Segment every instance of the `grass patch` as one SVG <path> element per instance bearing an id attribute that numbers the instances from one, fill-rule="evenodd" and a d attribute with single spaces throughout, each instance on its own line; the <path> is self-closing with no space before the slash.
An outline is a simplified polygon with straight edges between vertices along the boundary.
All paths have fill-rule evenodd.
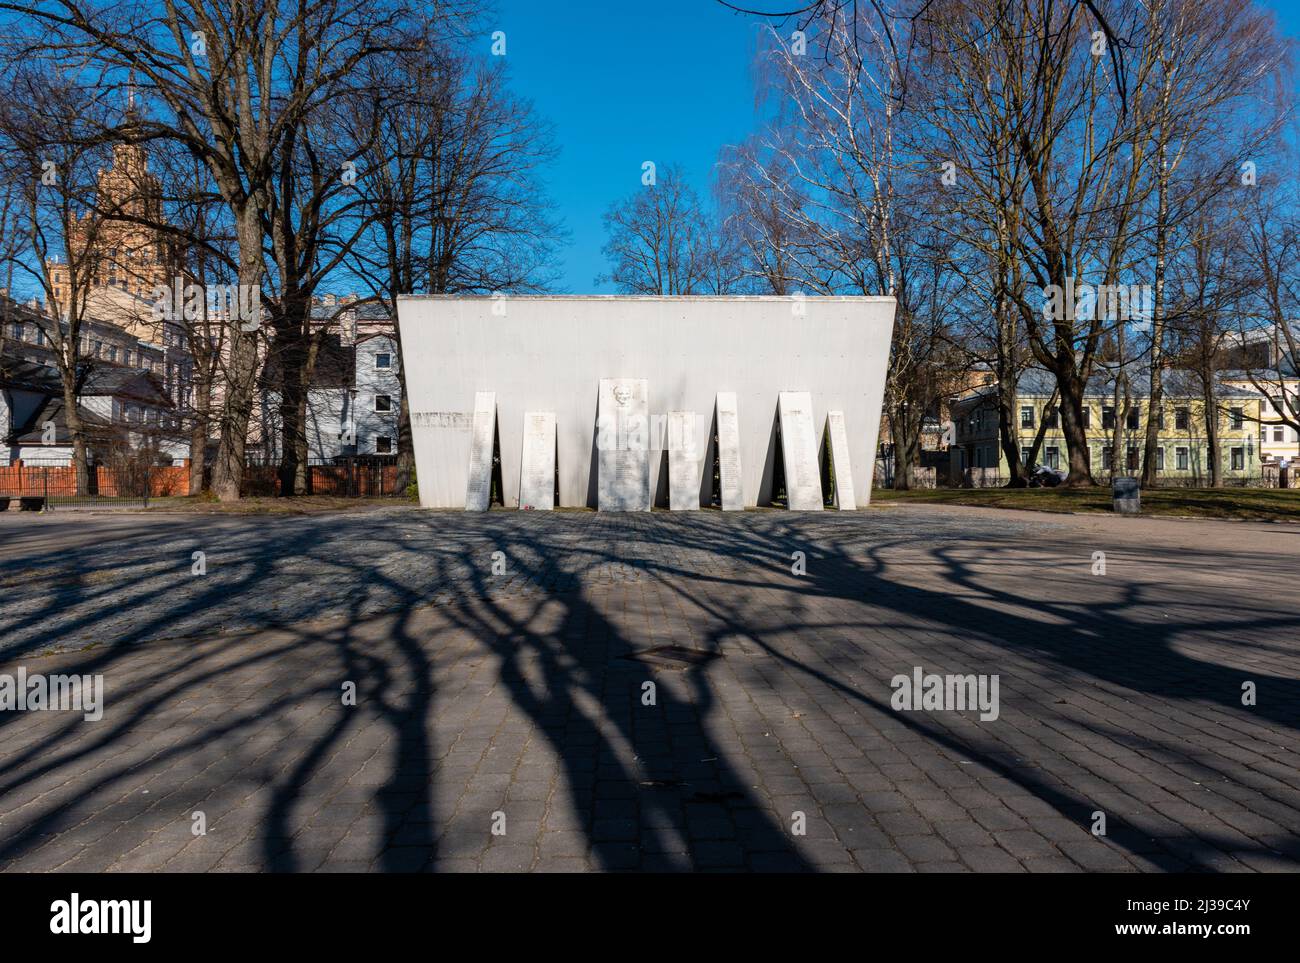
<path id="1" fill-rule="evenodd" d="M 1143 490 L 1141 494 L 1142 514 L 1243 520 L 1300 522 L 1300 489 L 1225 488 L 1221 489 L 1162 488 Z M 920 489 L 907 491 L 873 488 L 872 502 L 882 504 L 942 504 L 1057 512 L 1083 512 L 1112 513 L 1110 487 L 1097 487 L 1082 489 Z"/>

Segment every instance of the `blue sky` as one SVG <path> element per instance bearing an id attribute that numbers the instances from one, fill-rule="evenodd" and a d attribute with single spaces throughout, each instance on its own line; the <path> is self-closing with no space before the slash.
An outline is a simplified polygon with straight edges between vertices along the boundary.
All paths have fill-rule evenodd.
<path id="1" fill-rule="evenodd" d="M 547 173 L 548 186 L 571 237 L 560 253 L 558 289 L 572 293 L 613 293 L 612 286 L 596 286 L 594 278 L 608 269 L 600 250 L 604 240 L 601 216 L 609 204 L 639 188 L 642 161 L 680 165 L 698 192 L 706 197 L 720 147 L 742 141 L 757 126 L 751 65 L 761 21 L 733 13 L 711 0 L 664 0 L 649 6 L 623 0 L 564 0 L 558 5 L 531 0 L 500 0 L 494 28 L 506 31 L 508 59 L 514 90 L 533 101 L 539 114 L 553 124 L 561 153 Z"/>
<path id="2" fill-rule="evenodd" d="M 533 100 L 539 113 L 553 124 L 561 153 L 546 174 L 551 193 L 571 237 L 560 253 L 559 290 L 574 293 L 612 293 L 612 287 L 593 283 L 608 268 L 600 250 L 605 238 L 600 217 L 609 204 L 638 188 L 642 161 L 680 164 L 701 196 L 707 196 L 720 147 L 740 142 L 758 126 L 752 66 L 761 21 L 733 13 L 712 0 L 666 0 L 647 6 L 628 0 L 565 0 L 557 4 L 523 0 L 500 0 L 494 28 L 506 31 L 508 59 L 515 91 Z M 1295 0 L 1265 0 L 1288 36 L 1300 38 L 1300 7 Z"/>

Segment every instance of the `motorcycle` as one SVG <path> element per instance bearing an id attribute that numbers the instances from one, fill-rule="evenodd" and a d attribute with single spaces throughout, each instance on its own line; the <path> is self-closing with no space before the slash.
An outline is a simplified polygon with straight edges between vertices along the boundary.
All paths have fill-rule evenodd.
<path id="1" fill-rule="evenodd" d="M 1066 473 L 1062 471 L 1038 464 L 1034 464 L 1030 470 L 1028 483 L 1028 487 L 1046 487 L 1053 488 L 1059 486 L 1065 479 Z"/>

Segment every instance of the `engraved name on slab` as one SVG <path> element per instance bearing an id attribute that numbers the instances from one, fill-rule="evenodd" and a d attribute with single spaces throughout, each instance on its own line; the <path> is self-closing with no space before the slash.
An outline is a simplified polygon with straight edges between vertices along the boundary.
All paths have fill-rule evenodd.
<path id="1" fill-rule="evenodd" d="M 651 507 L 650 465 L 649 453 L 648 382 L 644 379 L 616 379 L 601 379 L 598 400 L 597 446 L 598 452 L 597 506 L 600 511 L 649 511 Z"/>
<path id="2" fill-rule="evenodd" d="M 833 478 L 835 507 L 839 510 L 856 510 L 856 504 L 849 455 L 848 439 L 844 412 L 839 409 L 827 412 L 827 442 Z"/>
<path id="3" fill-rule="evenodd" d="M 411 414 L 412 424 L 417 427 L 438 428 L 469 432 L 472 428 L 472 414 L 464 412 L 434 411 L 418 411 Z"/>
<path id="4" fill-rule="evenodd" d="M 669 465 L 669 506 L 672 511 L 698 510 L 700 506 L 700 458 L 696 443 L 696 413 L 692 411 L 674 411 L 667 414 L 667 441 Z"/>
<path id="5" fill-rule="evenodd" d="M 744 504 L 741 471 L 740 442 L 737 398 L 735 392 L 719 392 L 716 397 L 717 432 L 720 501 L 722 511 L 743 511 Z"/>
<path id="6" fill-rule="evenodd" d="M 788 509 L 804 511 L 819 511 L 823 509 L 823 503 L 817 447 L 814 426 L 810 392 L 781 392 L 779 396 L 779 413 L 787 502 Z"/>
<path id="7" fill-rule="evenodd" d="M 554 412 L 526 412 L 524 416 L 519 508 L 526 510 L 549 510 L 554 509 L 556 433 L 556 416 Z"/>
<path id="8" fill-rule="evenodd" d="M 471 434 L 470 456 L 465 505 L 466 511 L 485 511 L 489 508 L 491 492 L 492 468 L 496 413 L 496 397 L 494 392 L 476 392 Z"/>

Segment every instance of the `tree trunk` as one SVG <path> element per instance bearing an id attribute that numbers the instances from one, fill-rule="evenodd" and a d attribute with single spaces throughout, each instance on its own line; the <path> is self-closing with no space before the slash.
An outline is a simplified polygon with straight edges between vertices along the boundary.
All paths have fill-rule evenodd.
<path id="1" fill-rule="evenodd" d="M 1083 399 L 1085 383 L 1075 372 L 1057 370 L 1056 375 L 1061 401 L 1060 407 L 1061 427 L 1066 444 L 1069 466 L 1068 473 L 1063 485 L 1067 487 L 1086 487 L 1095 484 L 1090 467 L 1088 444 L 1082 418 Z"/>
<path id="2" fill-rule="evenodd" d="M 1028 473 L 1021 456 L 1016 418 L 1016 402 L 1017 384 L 1000 376 L 997 388 L 997 401 L 999 428 L 999 442 L 1009 467 L 1008 488 L 1022 488 L 1028 486 Z"/>
<path id="3" fill-rule="evenodd" d="M 1150 389 L 1147 405 L 1141 485 L 1144 488 L 1158 486 L 1157 458 L 1159 418 L 1163 403 L 1163 383 L 1159 365 L 1155 360 L 1158 353 L 1153 346 L 1152 354 L 1153 360 L 1150 372 Z M 1153 338 L 1155 336 L 1153 324 Z"/>
<path id="4" fill-rule="evenodd" d="M 188 495 L 196 496 L 202 493 L 206 461 L 206 450 L 210 420 L 211 385 L 208 376 L 202 375 L 194 384 L 195 414 L 190 433 L 190 463 L 188 489 Z"/>
<path id="5" fill-rule="evenodd" d="M 76 390 L 65 380 L 63 387 L 65 420 L 72 443 L 73 451 L 73 460 L 76 471 L 76 490 L 78 495 L 86 495 L 90 493 L 90 472 L 87 448 L 82 424 L 77 404 Z"/>
<path id="6" fill-rule="evenodd" d="M 1127 465 L 1125 434 L 1127 413 L 1123 401 L 1124 397 L 1123 374 L 1118 374 L 1115 379 L 1112 397 L 1112 406 L 1114 422 L 1110 439 L 1112 456 L 1110 476 L 1111 480 L 1126 473 Z"/>
<path id="7" fill-rule="evenodd" d="M 910 490 L 911 486 L 910 473 L 904 470 L 904 439 L 905 429 L 901 412 L 896 410 L 891 413 L 889 418 L 893 460 L 894 460 L 892 485 L 893 490 Z"/>
<path id="8" fill-rule="evenodd" d="M 415 479 L 413 441 L 408 400 L 403 375 L 401 396 L 399 406 L 399 425 L 397 442 L 396 483 L 397 494 L 404 496 L 410 486 Z"/>
<path id="9" fill-rule="evenodd" d="M 307 393 L 305 385 L 299 402 L 298 421 L 300 426 L 295 443 L 297 447 L 296 454 L 296 469 L 293 481 L 293 494 L 298 495 L 304 495 L 308 494 L 307 479 L 309 468 L 309 448 L 307 432 Z"/>
<path id="10" fill-rule="evenodd" d="M 233 319 L 229 324 L 230 359 L 227 368 L 229 373 L 221 417 L 221 431 L 213 478 L 213 488 L 219 500 L 224 502 L 239 500 L 245 464 L 248 425 L 251 417 L 258 362 L 257 330 L 245 331 L 239 319 Z M 248 287 L 241 290 L 259 290 L 263 270 L 260 226 L 256 211 L 251 204 L 238 217 L 238 235 L 240 254 L 239 283 Z"/>
<path id="11" fill-rule="evenodd" d="M 1207 432 L 1207 459 L 1210 471 L 1210 484 L 1212 488 L 1222 488 L 1222 468 L 1219 447 L 1217 397 L 1212 378 L 1207 379 L 1204 392 L 1205 410 L 1205 421 Z"/>
<path id="12" fill-rule="evenodd" d="M 281 430 L 280 448 L 281 454 L 278 474 L 280 495 L 285 498 L 302 493 L 297 489 L 302 449 L 305 445 L 305 393 L 302 389 L 302 352 L 291 332 L 282 337 L 278 335 L 276 353 L 280 368 L 279 407 Z"/>
<path id="13" fill-rule="evenodd" d="M 213 474 L 213 488 L 220 501 L 237 501 L 240 497 L 244 469 L 248 426 L 251 416 L 253 396 L 253 383 L 257 362 L 256 344 L 251 334 L 242 333 L 232 337 L 230 372 L 231 376 L 223 402 L 220 437 Z"/>

